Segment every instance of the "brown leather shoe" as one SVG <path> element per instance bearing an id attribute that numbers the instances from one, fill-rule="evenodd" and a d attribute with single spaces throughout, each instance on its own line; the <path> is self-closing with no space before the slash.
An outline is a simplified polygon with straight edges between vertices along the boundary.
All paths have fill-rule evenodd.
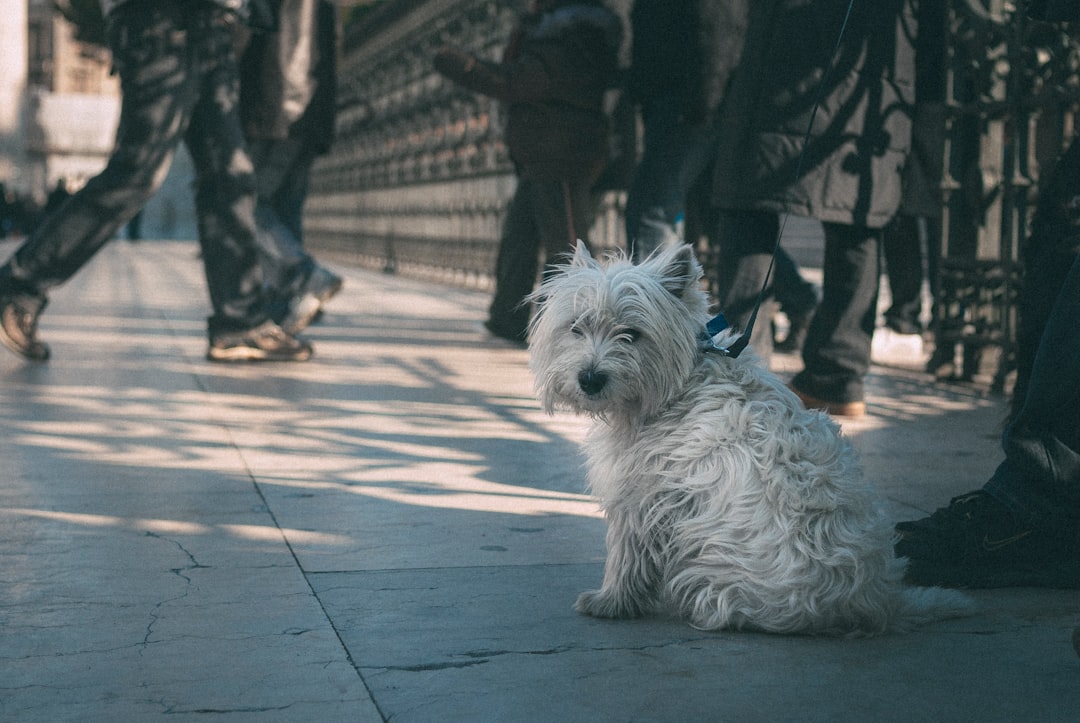
<path id="1" fill-rule="evenodd" d="M 798 396 L 806 408 L 823 410 L 831 416 L 857 418 L 865 416 L 866 412 L 866 406 L 864 401 L 841 402 L 832 402 L 823 400 L 804 393 L 788 383 L 789 388 Z"/>

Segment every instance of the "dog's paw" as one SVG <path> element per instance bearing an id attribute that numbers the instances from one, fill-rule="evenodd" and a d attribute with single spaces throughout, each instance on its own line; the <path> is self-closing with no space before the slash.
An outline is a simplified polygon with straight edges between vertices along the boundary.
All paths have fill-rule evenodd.
<path id="1" fill-rule="evenodd" d="M 641 608 L 615 595 L 603 590 L 594 590 L 581 593 L 575 604 L 575 609 L 580 613 L 599 618 L 622 619 L 639 617 L 642 613 Z"/>

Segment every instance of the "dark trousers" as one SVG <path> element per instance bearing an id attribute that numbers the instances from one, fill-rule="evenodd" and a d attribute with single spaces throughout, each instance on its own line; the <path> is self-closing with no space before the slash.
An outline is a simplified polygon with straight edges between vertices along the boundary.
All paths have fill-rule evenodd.
<path id="1" fill-rule="evenodd" d="M 524 340 L 531 312 L 527 299 L 537 283 L 540 254 L 544 254 L 546 271 L 555 264 L 567 261 L 577 239 L 586 240 L 595 212 L 595 205 L 588 182 L 568 182 L 553 180 L 519 178 L 517 188 L 509 206 L 500 242 L 496 267 L 496 287 L 489 314 L 489 327 L 501 335 Z"/>
<path id="2" fill-rule="evenodd" d="M 871 344 L 876 322 L 879 280 L 881 269 L 880 230 L 857 226 L 827 222 L 823 224 L 825 246 L 823 273 L 823 297 L 808 330 L 803 349 L 804 369 L 792 379 L 792 384 L 805 393 L 826 401 L 843 402 L 861 401 L 864 397 L 864 380 L 870 366 Z"/>
<path id="3" fill-rule="evenodd" d="M 767 358 L 772 348 L 772 330 L 769 321 L 771 314 L 763 310 L 775 304 L 790 317 L 811 313 L 818 303 L 817 292 L 813 284 L 805 279 L 795 261 L 782 247 L 776 247 L 776 239 L 780 231 L 780 218 L 776 213 L 753 211 L 718 211 L 713 221 L 714 227 L 709 235 L 712 243 L 717 244 L 720 256 L 718 283 L 722 311 L 730 323 L 745 329 L 771 261 L 773 265 L 769 286 L 766 290 L 763 309 L 757 316 L 764 321 L 760 331 L 756 323 L 752 343 L 761 356 Z"/>
<path id="4" fill-rule="evenodd" d="M 931 298 L 937 299 L 938 260 L 941 254 L 940 219 L 901 213 L 886 227 L 883 237 L 883 251 L 891 299 L 890 307 L 884 313 L 886 325 L 901 333 L 917 333 L 921 331 L 922 287 L 924 277 L 929 282 Z"/>
<path id="5" fill-rule="evenodd" d="M 681 119 L 685 100 L 676 94 L 652 99 L 643 106 L 644 149 L 628 192 L 625 213 L 626 234 L 632 257 L 636 261 L 642 261 L 659 248 L 684 241 L 678 234 L 678 225 L 684 217 L 690 190 L 707 169 L 713 156 L 718 132 L 713 125 L 688 125 Z"/>
<path id="6" fill-rule="evenodd" d="M 1006 457 L 986 486 L 987 491 L 1026 518 L 1080 543 L 1080 257 L 1074 257 L 1070 271 L 1061 287 L 1039 344 L 1022 403 L 1003 434 L 1003 446 Z"/>
<path id="7" fill-rule="evenodd" d="M 21 291 L 44 296 L 47 289 L 68 280 L 137 213 L 162 184 L 181 139 L 187 144 L 196 170 L 196 206 L 201 250 L 213 313 L 209 332 L 252 327 L 265 320 L 261 270 L 255 246 L 255 186 L 252 166 L 247 155 L 237 112 L 238 78 L 230 27 L 231 15 L 209 3 L 191 3 L 184 0 L 138 0 L 122 6 L 110 15 L 109 39 L 115 66 L 121 78 L 122 106 L 115 148 L 104 170 L 44 221 L 17 251 L 0 274 Z"/>
<path id="8" fill-rule="evenodd" d="M 284 139 L 255 139 L 250 141 L 250 151 L 256 174 L 257 192 L 256 219 L 259 231 L 258 239 L 266 283 L 271 297 L 288 298 L 299 293 L 304 281 L 315 266 L 314 260 L 304 249 L 302 243 L 302 218 L 308 180 L 315 155 L 302 140 L 288 138 Z"/>
<path id="9" fill-rule="evenodd" d="M 1039 206 L 1025 253 L 1025 282 L 1021 300 L 1017 380 L 1014 392 L 1013 414 L 1003 434 L 1004 460 L 984 489 L 1034 523 L 1080 543 L 1080 202 L 1080 141 L 1074 141 L 1055 169 L 1049 182 L 1040 192 Z"/>
<path id="10" fill-rule="evenodd" d="M 863 383 L 870 364 L 871 341 L 875 325 L 880 267 L 880 230 L 827 222 L 823 226 L 825 242 L 823 296 L 808 330 L 803 349 L 804 370 L 793 378 L 793 384 L 809 395 L 831 402 L 862 401 L 864 393 Z M 721 252 L 719 284 L 720 309 L 734 326 L 745 328 L 770 265 L 776 239 L 778 219 L 776 213 L 761 211 L 723 211 L 719 241 Z M 767 322 L 773 309 L 771 290 L 759 312 L 751 338 L 751 345 L 765 358 L 771 350 L 771 331 Z"/>

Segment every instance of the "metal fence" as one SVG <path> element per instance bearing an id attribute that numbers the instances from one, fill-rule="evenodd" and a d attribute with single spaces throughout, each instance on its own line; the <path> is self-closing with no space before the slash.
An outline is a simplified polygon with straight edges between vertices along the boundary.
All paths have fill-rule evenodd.
<path id="1" fill-rule="evenodd" d="M 494 59 L 499 56 L 523 3 L 519 0 L 388 0 L 347 32 L 340 72 L 340 106 L 335 150 L 317 164 L 307 210 L 308 237 L 319 250 L 345 255 L 366 266 L 478 287 L 489 287 L 504 211 L 515 186 L 512 169 L 501 135 L 500 104 L 444 80 L 432 69 L 431 57 L 446 42 Z M 948 87 L 944 178 L 941 189 L 943 246 L 935 321 L 937 348 L 931 369 L 965 379 L 988 375 L 999 388 L 1012 367 L 1012 346 L 1016 330 L 1016 302 L 1021 283 L 1020 248 L 1027 235 L 1041 169 L 1048 167 L 1074 133 L 1080 59 L 1076 41 L 1061 28 L 1028 21 L 1024 15 L 1030 0 L 947 0 Z M 600 247 L 624 245 L 621 193 L 607 193 L 590 239 Z M 705 263 L 716 257 L 703 246 Z M 617 3 L 625 16 L 629 1 Z"/>
<path id="2" fill-rule="evenodd" d="M 1014 368 L 1014 346 L 1018 321 L 1017 305 L 1022 283 L 1022 247 L 1027 239 L 1040 179 L 1074 135 L 1080 87 L 1080 48 L 1064 27 L 1030 21 L 1026 13 L 1031 0 L 951 0 L 948 10 L 947 126 L 945 136 L 945 170 L 942 185 L 942 251 L 935 323 L 936 352 L 930 370 L 965 380 L 987 375 L 996 389 L 1004 388 L 1006 375 Z"/>
<path id="3" fill-rule="evenodd" d="M 387 2 L 346 35 L 340 78 L 339 120 L 333 154 L 319 162 L 314 173 L 306 217 L 308 238 L 320 249 L 349 256 L 353 261 L 371 267 L 472 286 L 489 287 L 504 213 L 515 186 L 512 166 L 501 136 L 501 108 L 498 102 L 458 87 L 438 75 L 431 66 L 435 51 L 444 44 L 453 44 L 494 60 L 499 57 L 523 4 L 518 0 L 433 0 L 429 2 Z M 620 194 L 607 194 L 590 237 L 601 246 L 622 245 Z"/>

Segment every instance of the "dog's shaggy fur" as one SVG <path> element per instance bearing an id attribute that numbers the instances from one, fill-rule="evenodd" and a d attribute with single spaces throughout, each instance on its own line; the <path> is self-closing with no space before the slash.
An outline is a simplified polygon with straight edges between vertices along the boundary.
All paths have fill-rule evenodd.
<path id="1" fill-rule="evenodd" d="M 589 484 L 602 503 L 608 523 L 606 568 L 601 589 L 580 594 L 575 607 L 582 613 L 603 618 L 628 618 L 668 609 L 702 629 L 743 628 L 782 633 L 876 634 L 969 611 L 969 599 L 953 591 L 902 587 L 904 563 L 893 556 L 891 524 L 880 511 L 876 494 L 862 476 L 852 449 L 828 415 L 808 409 L 747 350 L 737 359 L 705 349 L 700 336 L 708 319 L 707 298 L 700 286 L 701 270 L 688 245 L 667 250 L 636 266 L 620 255 L 601 266 L 580 243 L 572 261 L 544 282 L 535 297 L 539 309 L 530 331 L 531 363 L 539 396 L 546 409 L 569 408 L 597 419 L 586 443 Z"/>

